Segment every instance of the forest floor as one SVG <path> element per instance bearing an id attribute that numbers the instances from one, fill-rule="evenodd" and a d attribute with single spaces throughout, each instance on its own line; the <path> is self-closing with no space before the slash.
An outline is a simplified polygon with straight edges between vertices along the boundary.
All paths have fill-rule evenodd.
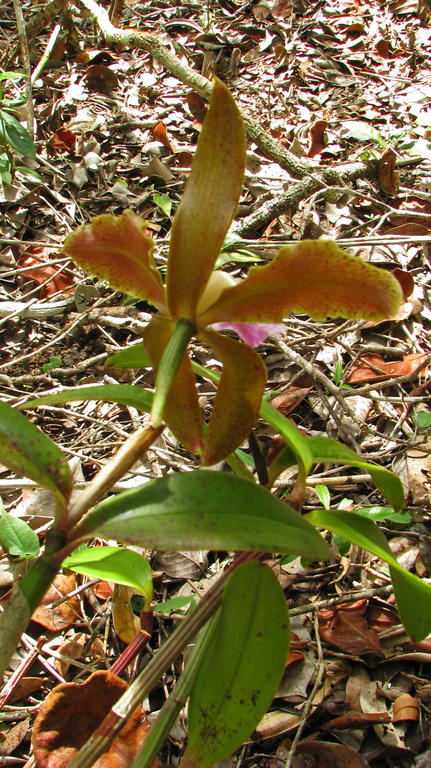
<path id="1" fill-rule="evenodd" d="M 33 83 L 37 157 L 12 159 L 19 170 L 0 187 L 0 399 L 13 405 L 67 386 L 118 382 L 153 387 L 151 368 L 117 370 L 104 365 L 111 355 L 139 341 L 154 309 L 119 293 L 84 273 L 60 250 L 66 235 L 95 215 L 132 209 L 147 221 L 155 243 L 156 264 L 163 270 L 168 253 L 171 222 L 186 183 L 207 106 L 200 93 L 214 73 L 228 85 L 241 109 L 251 118 L 244 187 L 237 216 L 218 263 L 240 280 L 251 266 L 271 260 L 281 246 L 306 238 L 329 237 L 353 254 L 387 270 L 397 270 L 407 295 L 396 319 L 378 324 L 348 321 L 315 322 L 303 315 L 288 317 L 283 337 L 271 337 L 257 349 L 268 369 L 267 392 L 272 404 L 310 436 L 325 434 L 349 445 L 366 461 L 380 463 L 401 477 L 406 497 L 405 511 L 394 514 L 363 470 L 318 464 L 308 479 L 305 511 L 320 508 L 358 510 L 378 521 L 402 564 L 425 580 L 431 576 L 430 480 L 431 460 L 430 326 L 431 160 L 431 29 L 428 11 L 413 0 L 378 0 L 262 1 L 241 5 L 232 0 L 127 2 L 115 25 L 149 35 L 145 48 L 106 44 L 88 4 L 75 1 L 62 14 L 59 34 L 50 58 Z M 223 766 L 282 768 L 297 726 L 319 746 L 296 752 L 292 767 L 423 768 L 430 765 L 431 643 L 412 643 L 401 626 L 386 569 L 375 557 L 340 540 L 334 542 L 334 561 L 322 568 L 274 557 L 273 566 L 292 609 L 292 649 L 275 703 L 251 740 Z M 35 714 L 50 691 L 61 681 L 82 681 L 88 672 L 113 663 L 130 637 L 110 615 L 111 587 L 101 582 L 56 607 L 48 594 L 44 611 L 33 621 L 12 666 L 16 668 L 43 633 L 38 661 L 25 673 L 0 713 L 0 765 L 32 765 L 29 736 Z M 130 406 L 90 401 L 34 409 L 30 418 L 60 446 L 71 465 L 78 493 L 142 422 L 143 415 Z M 157 602 L 151 647 L 127 673 L 129 681 L 221 569 L 229 553 L 150 553 Z M 0 465 L 0 490 L 6 511 L 27 521 L 42 538 L 54 513 L 50 494 Z M 115 489 L 131 488 L 158 477 L 199 468 L 198 461 L 166 432 Z M 20 71 L 13 3 L 0 3 L 0 66 L 6 71 Z M 177 765 L 187 740 L 187 717 L 184 711 L 159 758 L 162 766 Z M 27 565 L 4 552 L 0 561 L 0 603 Z M 52 16 L 29 42 L 33 70 L 38 62 L 59 17 L 54 7 Z M 179 670 L 175 666 L 145 702 L 150 721 L 161 706 Z M 262 421 L 254 430 L 265 458 L 278 450 L 278 435 Z M 408 693 L 420 704 L 414 720 L 394 719 L 394 701 Z M 200 365 L 221 370 L 214 352 L 195 341 L 190 352 Z M 210 414 L 216 386 L 197 380 L 203 416 Z M 276 494 L 286 496 L 294 484 L 297 468 L 290 468 L 276 482 Z M 75 590 L 75 576 L 59 576 L 53 596 Z M 23 94 L 23 82 L 6 79 L 4 99 Z M 25 23 L 35 20 L 40 6 L 23 2 Z M 253 469 L 253 452 L 246 442 L 241 448 L 244 461 Z M 323 167 L 333 172 L 332 185 L 315 179 Z M 312 613 L 319 610 L 318 643 Z"/>

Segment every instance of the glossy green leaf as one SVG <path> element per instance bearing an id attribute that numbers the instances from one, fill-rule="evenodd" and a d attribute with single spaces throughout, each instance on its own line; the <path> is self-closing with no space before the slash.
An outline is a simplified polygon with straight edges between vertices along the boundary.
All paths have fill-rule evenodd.
<path id="1" fill-rule="evenodd" d="M 236 210 L 242 189 L 246 150 L 245 133 L 240 113 L 230 92 L 220 81 L 216 80 L 211 97 L 210 106 L 203 125 L 192 167 L 192 171 L 171 227 L 169 262 L 167 276 L 167 290 L 169 311 L 174 319 L 186 317 L 194 321 L 196 306 L 209 278 Z"/>
<path id="2" fill-rule="evenodd" d="M 143 594 L 147 601 L 151 602 L 153 594 L 152 575 L 151 568 L 146 558 L 134 551 L 118 547 L 104 546 L 81 550 L 72 554 L 63 562 L 62 567 L 68 568 L 78 573 L 86 575 L 92 578 L 98 578 L 130 587 Z"/>
<path id="3" fill-rule="evenodd" d="M 384 535 L 373 521 L 352 512 L 338 511 L 315 510 L 303 517 L 313 524 L 331 531 L 372 553 L 389 564 L 399 611 L 401 619 L 409 635 L 418 641 L 423 639 L 431 632 L 431 586 L 401 567 L 392 553 Z"/>
<path id="4" fill-rule="evenodd" d="M 36 557 L 39 553 L 39 540 L 37 535 L 24 520 L 13 516 L 7 513 L 0 501 L 0 510 L 1 514 L 0 521 L 0 540 L 4 549 L 8 551 L 10 555 L 21 557 Z"/>
<path id="5" fill-rule="evenodd" d="M 302 463 L 305 473 L 308 474 L 313 463 L 313 455 L 309 445 L 309 439 L 305 438 L 295 426 L 291 422 L 269 403 L 263 400 L 260 407 L 260 414 L 284 439 L 293 453 L 297 464 Z"/>
<path id="6" fill-rule="evenodd" d="M 182 764 L 183 768 L 205 768 L 226 758 L 247 740 L 271 704 L 284 671 L 289 647 L 289 616 L 284 593 L 272 571 L 265 565 L 255 561 L 241 565 L 232 575 L 225 590 L 219 618 L 198 671 L 189 701 L 188 718 L 189 735 L 187 748 Z"/>
<path id="7" fill-rule="evenodd" d="M 258 416 L 267 376 L 266 368 L 262 360 L 252 347 L 220 335 L 214 331 L 208 330 L 201 333 L 198 338 L 202 340 L 215 350 L 223 365 L 223 369 L 206 435 L 200 463 L 210 466 L 223 459 L 241 445 L 248 436 Z"/>
<path id="8" fill-rule="evenodd" d="M 136 545 L 166 550 L 189 550 L 212 549 L 267 551 L 302 555 L 311 561 L 328 559 L 330 552 L 322 537 L 296 512 L 263 488 L 248 480 L 223 473 L 207 471 L 198 471 L 172 475 L 148 483 L 143 487 L 124 492 L 101 503 L 75 528 L 74 537 L 94 535 Z"/>
<path id="9" fill-rule="evenodd" d="M 206 325 L 218 322 L 243 322 L 280 323 L 291 311 L 308 314 L 315 319 L 340 316 L 353 319 L 381 320 L 395 316 L 403 297 L 400 285 L 393 275 L 344 252 L 332 241 L 305 240 L 293 245 L 281 248 L 275 259 L 265 266 L 251 268 L 246 280 L 233 287 L 226 288 L 218 300 L 198 318 L 197 323 Z"/>
<path id="10" fill-rule="evenodd" d="M 166 313 L 165 289 L 153 258 L 154 242 L 145 232 L 146 222 L 130 210 L 125 210 L 120 218 L 107 214 L 103 214 L 92 219 L 91 224 L 79 226 L 67 237 L 63 246 L 63 251 L 87 272 L 108 281 L 112 288 L 147 301 Z"/>
<path id="11" fill-rule="evenodd" d="M 355 452 L 343 444 L 335 440 L 325 437 L 310 437 L 307 441 L 312 452 L 313 458 L 313 463 L 321 463 L 328 462 L 338 464 L 346 464 L 352 466 L 359 467 L 370 474 L 376 486 L 383 495 L 396 511 L 403 509 L 405 502 L 403 486 L 399 478 L 394 474 L 388 470 L 377 465 L 371 464 L 362 460 Z"/>
<path id="12" fill-rule="evenodd" d="M 35 158 L 36 154 L 36 148 L 28 132 L 14 116 L 3 109 L 0 112 L 0 134 L 11 147 L 24 156 Z"/>
<path id="13" fill-rule="evenodd" d="M 59 495 L 63 500 L 61 504 L 68 500 L 72 487 L 72 477 L 67 461 L 57 446 L 22 414 L 0 401 L 0 461 L 18 475 L 30 478 L 43 487 L 53 491 L 59 501 Z"/>
<path id="14" fill-rule="evenodd" d="M 145 346 L 141 343 L 134 346 L 122 350 L 112 356 L 105 361 L 105 366 L 115 368 L 138 368 L 136 369 L 151 367 L 151 363 L 145 350 Z"/>
<path id="15" fill-rule="evenodd" d="M 105 402 L 113 402 L 124 405 L 128 405 L 133 407 L 140 411 L 147 412 L 151 411 L 153 397 L 152 393 L 137 386 L 127 385 L 123 384 L 113 385 L 87 385 L 70 389 L 64 389 L 55 393 L 30 400 L 20 406 L 20 410 L 25 410 L 35 408 L 41 405 L 56 405 L 76 401 L 99 400 Z"/>

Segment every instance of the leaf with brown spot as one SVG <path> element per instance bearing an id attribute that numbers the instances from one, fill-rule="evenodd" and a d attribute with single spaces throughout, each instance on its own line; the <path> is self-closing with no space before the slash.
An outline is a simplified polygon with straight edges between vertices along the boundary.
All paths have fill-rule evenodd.
<path id="1" fill-rule="evenodd" d="M 32 734 L 32 745 L 37 768 L 65 768 L 102 722 L 111 709 L 128 687 L 127 683 L 111 673 L 104 670 L 94 672 L 82 685 L 71 683 L 64 683 L 56 687 L 43 703 L 36 717 Z M 140 705 L 136 709 L 107 752 L 94 763 L 93 768 L 128 768 L 136 757 L 150 729 L 147 719 L 143 715 Z M 156 759 L 153 764 L 153 768 L 158 768 L 158 763 Z"/>

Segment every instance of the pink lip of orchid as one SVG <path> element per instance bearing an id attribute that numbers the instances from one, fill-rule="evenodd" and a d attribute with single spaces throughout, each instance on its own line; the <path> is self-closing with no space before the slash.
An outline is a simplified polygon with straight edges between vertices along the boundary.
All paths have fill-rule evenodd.
<path id="1" fill-rule="evenodd" d="M 247 278 L 237 285 L 228 274 L 212 270 L 236 210 L 241 192 L 245 162 L 245 136 L 243 124 L 234 100 L 225 86 L 216 80 L 209 109 L 199 140 L 191 174 L 172 224 L 168 265 L 165 288 L 153 259 L 154 242 L 145 232 L 146 222 L 128 209 L 119 218 L 109 215 L 98 216 L 88 225 L 79 227 L 66 239 L 63 250 L 85 270 L 109 281 L 113 288 L 147 301 L 159 310 L 144 332 L 145 348 L 156 372 L 178 323 L 187 319 L 195 329 L 197 339 L 213 348 L 224 366 L 208 427 L 204 437 L 197 390 L 189 356 L 184 354 L 162 415 L 179 442 L 198 455 L 205 466 L 217 463 L 238 447 L 248 435 L 257 417 L 266 381 L 266 368 L 252 346 L 260 343 L 269 332 L 280 332 L 282 320 L 292 311 L 306 312 L 316 319 L 338 316 L 381 320 L 395 315 L 402 298 L 401 287 L 393 276 L 345 253 L 331 241 L 304 241 L 281 249 L 273 261 L 262 267 L 251 267 Z M 216 332 L 225 327 L 234 328 L 245 344 Z"/>

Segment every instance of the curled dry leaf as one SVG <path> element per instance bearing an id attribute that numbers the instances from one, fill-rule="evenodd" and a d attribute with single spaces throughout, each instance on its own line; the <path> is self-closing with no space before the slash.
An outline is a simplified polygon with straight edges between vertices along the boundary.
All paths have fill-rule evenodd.
<path id="1" fill-rule="evenodd" d="M 76 578 L 74 574 L 56 576 L 51 586 L 44 596 L 40 604 L 32 616 L 32 620 L 40 624 L 46 629 L 52 631 L 57 631 L 65 629 L 72 625 L 76 620 L 79 613 L 79 600 L 76 595 L 64 602 L 54 608 L 47 607 L 52 603 L 71 592 L 76 588 Z"/>
<path id="2" fill-rule="evenodd" d="M 101 723 L 111 709 L 128 687 L 127 683 L 108 671 L 100 670 L 91 675 L 83 684 L 65 683 L 56 687 L 43 703 L 36 717 L 32 734 L 32 745 L 37 768 L 65 768 Z M 147 719 L 143 717 L 141 707 L 137 707 L 128 722 L 114 741 L 108 751 L 94 764 L 93 768 L 127 768 L 132 764 L 150 729 Z M 156 759 L 152 768 L 159 768 Z"/>
<path id="3" fill-rule="evenodd" d="M 390 147 L 382 155 L 378 162 L 378 167 L 377 174 L 379 186 L 382 192 L 388 196 L 393 197 L 397 194 L 399 186 L 399 173 L 395 170 L 396 154 Z"/>

